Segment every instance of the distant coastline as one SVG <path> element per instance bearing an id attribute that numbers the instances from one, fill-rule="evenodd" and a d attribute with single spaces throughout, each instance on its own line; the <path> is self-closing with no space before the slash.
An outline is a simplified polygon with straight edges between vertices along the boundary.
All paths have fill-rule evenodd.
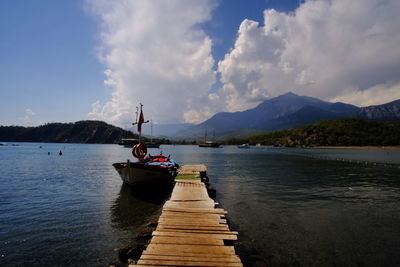
<path id="1" fill-rule="evenodd" d="M 319 149 L 351 149 L 370 150 L 400 150 L 400 146 L 316 146 L 312 147 L 308 147 L 306 148 Z"/>

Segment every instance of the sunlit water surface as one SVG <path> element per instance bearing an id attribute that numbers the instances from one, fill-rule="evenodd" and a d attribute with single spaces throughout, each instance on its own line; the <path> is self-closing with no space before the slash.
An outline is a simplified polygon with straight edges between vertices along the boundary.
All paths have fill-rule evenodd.
<path id="1" fill-rule="evenodd" d="M 232 229 L 240 232 L 236 248 L 246 266 L 400 266 L 400 150 L 285 149 L 271 148 L 239 149 L 233 146 L 214 149 L 191 146 L 161 146 L 163 154 L 171 154 L 179 164 L 201 163 L 207 165 L 211 183 L 217 190 L 217 200 L 227 210 Z M 129 187 L 123 186 L 119 177 L 111 164 L 131 158 L 130 149 L 112 145 L 18 143 L 18 147 L 9 145 L 0 147 L 0 266 L 15 266 L 26 264 L 33 266 L 105 266 L 111 262 L 118 262 L 118 248 L 135 242 L 135 237 L 152 216 L 159 214 L 163 200 L 134 194 Z M 151 154 L 159 153 L 159 149 L 150 149 Z M 63 156 L 58 155 L 59 150 L 63 150 Z"/>

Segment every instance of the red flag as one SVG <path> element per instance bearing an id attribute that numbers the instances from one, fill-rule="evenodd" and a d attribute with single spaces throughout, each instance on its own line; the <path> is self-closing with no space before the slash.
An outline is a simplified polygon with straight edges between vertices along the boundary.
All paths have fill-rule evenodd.
<path id="1" fill-rule="evenodd" d="M 141 109 L 139 119 L 137 125 L 137 130 L 140 134 L 141 132 L 141 127 L 144 122 L 144 118 L 142 110 Z"/>

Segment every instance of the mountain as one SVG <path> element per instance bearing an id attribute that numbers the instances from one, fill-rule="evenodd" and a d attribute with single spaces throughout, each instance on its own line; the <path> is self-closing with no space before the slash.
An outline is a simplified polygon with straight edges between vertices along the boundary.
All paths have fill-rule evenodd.
<path id="1" fill-rule="evenodd" d="M 176 134 L 175 138 L 182 138 L 186 137 L 195 138 L 203 138 L 205 131 L 215 132 L 215 138 L 225 138 L 233 136 L 244 136 L 257 133 L 282 129 L 291 129 L 303 125 L 316 122 L 321 120 L 341 118 L 359 118 L 377 120 L 381 121 L 386 120 L 400 120 L 400 100 L 395 101 L 383 105 L 364 107 L 361 108 L 353 105 L 339 102 L 333 103 L 320 100 L 316 98 L 305 96 L 300 96 L 293 93 L 286 93 L 286 94 L 270 99 L 264 101 L 255 108 L 240 112 L 223 112 L 215 114 L 213 117 L 200 124 L 192 126 Z"/>
<path id="2" fill-rule="evenodd" d="M 390 121 L 399 120 L 400 118 L 400 100 L 397 100 L 386 104 L 370 106 L 361 108 L 360 117 L 363 118 L 372 120 L 385 121 Z"/>
<path id="3" fill-rule="evenodd" d="M 7 126 L 0 126 L 0 141 L 5 142 L 44 142 L 77 143 L 118 143 L 122 137 L 127 138 L 133 138 L 137 137 L 133 133 L 101 121 L 79 121 L 74 123 L 49 123 L 41 126 L 35 127 Z"/>

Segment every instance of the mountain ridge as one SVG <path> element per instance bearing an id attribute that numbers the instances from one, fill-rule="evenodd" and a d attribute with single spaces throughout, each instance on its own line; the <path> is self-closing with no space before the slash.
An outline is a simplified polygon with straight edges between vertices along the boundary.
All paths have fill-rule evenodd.
<path id="1" fill-rule="evenodd" d="M 291 92 L 264 101 L 254 108 L 239 112 L 221 112 L 214 115 L 209 119 L 199 124 L 188 127 L 175 134 L 175 138 L 203 138 L 205 131 L 215 131 L 216 138 L 227 138 L 233 136 L 238 132 L 254 132 L 290 129 L 303 125 L 317 122 L 321 120 L 343 118 L 357 118 L 381 121 L 400 120 L 400 100 L 396 100 L 385 104 L 363 107 L 359 107 L 350 104 L 339 102 L 329 102 L 321 100 L 317 98 L 306 96 L 300 96 Z"/>
<path id="2" fill-rule="evenodd" d="M 72 123 L 50 123 L 35 127 L 11 126 L 0 126 L 0 142 L 44 142 L 67 143 L 91 143 L 112 144 L 120 142 L 120 138 L 136 138 L 136 135 L 119 127 L 114 126 L 101 121 L 85 120 L 87 121 L 79 121 Z"/>

